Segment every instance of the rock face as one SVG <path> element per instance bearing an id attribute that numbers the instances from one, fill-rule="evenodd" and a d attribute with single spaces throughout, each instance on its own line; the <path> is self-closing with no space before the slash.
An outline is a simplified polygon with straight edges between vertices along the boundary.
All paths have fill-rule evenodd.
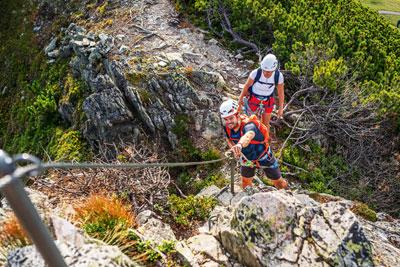
<path id="1" fill-rule="evenodd" d="M 122 266 L 140 266 L 133 262 L 116 247 L 112 246 L 93 244 L 86 244 L 78 248 L 75 246 L 68 243 L 58 243 L 57 244 L 60 251 L 65 260 L 67 266 L 102 266 L 106 267 L 113 266 L 117 267 Z M 8 262 L 6 266 L 11 267 L 29 267 L 33 266 L 38 267 L 46 266 L 44 261 L 41 256 L 37 251 L 34 246 L 28 246 L 26 247 L 20 248 L 13 251 L 8 255 Z"/>
<path id="2" fill-rule="evenodd" d="M 288 266 L 292 265 L 305 266 L 374 266 L 373 260 L 372 247 L 363 230 L 360 222 L 344 203 L 338 202 L 332 202 L 320 204 L 305 195 L 298 195 L 294 196 L 284 191 L 276 191 L 265 193 L 259 193 L 243 198 L 232 212 L 220 211 L 216 214 L 221 214 L 211 231 L 221 243 L 224 249 L 246 266 Z"/>
<path id="3" fill-rule="evenodd" d="M 85 244 L 86 240 L 82 231 L 78 229 L 68 221 L 56 215 L 52 215 L 51 217 L 52 225 L 52 229 L 53 227 L 55 237 L 58 242 L 68 243 L 73 245 L 77 247 L 78 248 L 83 247 Z"/>
<path id="4" fill-rule="evenodd" d="M 163 241 L 175 241 L 176 239 L 175 235 L 170 226 L 155 218 L 151 218 L 147 220 L 147 222 L 142 225 L 138 228 L 138 232 L 142 234 L 143 236 L 142 238 L 158 245 L 162 244 Z"/>
<path id="5" fill-rule="evenodd" d="M 85 81 L 89 88 L 82 105 L 82 109 L 86 119 L 81 129 L 85 137 L 93 147 L 106 143 L 117 142 L 121 139 L 133 142 L 137 141 L 139 129 L 143 129 L 150 134 L 157 134 L 165 137 L 173 147 L 177 145 L 177 137 L 172 130 L 175 125 L 175 117 L 179 114 L 185 114 L 194 119 L 197 135 L 209 140 L 221 134 L 220 119 L 218 115 L 216 106 L 221 102 L 221 92 L 225 84 L 221 75 L 212 72 L 192 71 L 185 73 L 179 70 L 179 66 L 168 66 L 168 72 L 159 72 L 151 70 L 143 71 L 144 65 L 131 66 L 132 57 L 124 56 L 122 60 L 109 60 L 110 54 L 117 49 L 115 43 L 117 39 L 103 33 L 96 35 L 72 23 L 64 32 L 64 37 L 60 40 L 54 37 L 44 51 L 51 60 L 61 57 L 70 59 L 70 65 L 75 76 Z M 79 104 L 66 101 L 59 105 L 59 111 L 63 119 L 76 126 L 73 115 Z M 125 47 L 123 53 L 127 53 L 129 48 Z M 167 67 L 166 58 L 162 66 Z"/>
<path id="6" fill-rule="evenodd" d="M 373 223 L 366 221 L 362 220 L 363 226 L 364 231 L 367 237 L 371 241 L 373 248 L 373 253 L 375 261 L 376 266 L 400 266 L 400 219 L 394 219 L 389 216 L 385 216 L 384 218 L 380 218 L 377 222 Z"/>
<path id="7" fill-rule="evenodd" d="M 187 244 L 190 249 L 194 252 L 195 258 L 197 263 L 202 266 L 213 266 L 217 267 L 221 265 L 228 266 L 228 257 L 224 254 L 220 244 L 212 235 L 202 234 L 191 237 L 187 240 Z"/>

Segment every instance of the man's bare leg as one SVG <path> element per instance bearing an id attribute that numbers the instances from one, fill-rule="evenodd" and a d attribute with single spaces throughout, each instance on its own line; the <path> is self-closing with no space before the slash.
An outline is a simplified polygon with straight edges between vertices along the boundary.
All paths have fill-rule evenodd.
<path id="1" fill-rule="evenodd" d="M 264 125 L 267 126 L 268 132 L 269 133 L 270 128 L 270 124 L 271 114 L 273 113 L 263 113 L 262 116 L 262 120 L 261 120 Z"/>

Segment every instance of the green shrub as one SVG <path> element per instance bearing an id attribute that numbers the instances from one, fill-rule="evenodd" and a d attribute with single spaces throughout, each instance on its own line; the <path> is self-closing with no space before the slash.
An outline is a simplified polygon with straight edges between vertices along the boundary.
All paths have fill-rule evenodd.
<path id="1" fill-rule="evenodd" d="M 32 29 L 37 10 L 34 2 L 18 0 L 14 1 L 1 1 L 0 7 L 4 14 L 0 22 L 0 62 L 0 89 L 7 88 L 6 92 L 0 96 L 0 125 L 2 129 L 0 133 L 0 146 L 11 154 L 25 152 L 43 156 L 49 154 L 51 158 L 56 158 L 55 151 L 49 152 L 60 136 L 56 136 L 60 130 L 68 131 L 68 126 L 64 125 L 58 112 L 59 101 L 67 101 L 76 102 L 77 108 L 73 118 L 82 118 L 81 108 L 83 95 L 85 91 L 85 86 L 82 82 L 75 80 L 68 71 L 68 60 L 60 60 L 49 65 L 42 48 L 38 46 L 38 43 Z M 54 26 L 58 32 L 61 21 L 68 22 L 63 17 L 54 21 Z M 44 31 L 42 38 L 48 38 Z M 73 6 L 73 2 L 67 4 Z M 77 129 L 80 125 L 74 125 Z"/>
<path id="2" fill-rule="evenodd" d="M 55 139 L 52 143 L 54 144 L 49 149 L 50 154 L 55 156 L 54 160 L 82 161 L 90 158 L 90 154 L 89 149 L 84 142 L 79 132 L 71 130 L 66 131 L 60 128 L 56 128 Z"/>
<path id="3" fill-rule="evenodd" d="M 181 198 L 175 195 L 170 195 L 168 199 L 169 209 L 172 216 L 176 223 L 184 226 L 188 226 L 190 220 L 204 220 L 208 218 L 211 211 L 215 206 L 217 202 L 214 198 L 206 197 L 197 197 L 190 195 L 186 198 Z"/>
<path id="4" fill-rule="evenodd" d="M 72 104 L 76 104 L 76 109 L 73 115 L 79 125 L 83 119 L 82 105 L 84 93 L 86 92 L 86 85 L 81 82 L 76 80 L 67 72 L 68 64 L 64 61 L 59 61 L 52 65 L 43 64 L 42 69 L 37 78 L 17 92 L 16 96 L 8 96 L 1 100 L 7 102 L 12 98 L 15 100 L 10 108 L 1 112 L 5 115 L 4 124 L 8 126 L 0 134 L 0 138 L 4 144 L 5 149 L 12 153 L 17 153 L 24 152 L 33 153 L 39 156 L 48 154 L 52 159 L 61 159 L 80 160 L 89 157 L 87 146 L 80 136 L 80 133 L 74 130 L 67 130 L 58 112 L 58 104 L 69 100 Z"/>
<path id="5" fill-rule="evenodd" d="M 129 236 L 128 238 L 132 241 L 137 242 L 131 247 L 129 252 L 128 250 L 128 255 L 131 255 L 133 259 L 135 259 L 145 264 L 146 265 L 151 264 L 161 259 L 161 255 L 158 251 L 162 253 L 168 257 L 166 258 L 173 257 L 176 252 L 175 247 L 175 241 L 163 240 L 160 245 L 154 247 L 150 241 L 142 241 L 135 231 L 134 232 L 132 229 L 128 230 Z M 174 260 L 172 266 L 176 266 L 176 262 Z"/>
<path id="6" fill-rule="evenodd" d="M 194 187 L 194 192 L 197 193 L 201 191 L 202 189 L 212 185 L 214 185 L 220 188 L 222 188 L 227 185 L 229 184 L 229 180 L 225 178 L 223 174 L 218 172 L 219 173 L 214 174 L 210 174 L 204 179 L 195 180 L 192 185 L 193 189 Z"/>
<path id="7" fill-rule="evenodd" d="M 326 87 L 331 90 L 335 90 L 342 89 L 337 85 L 344 85 L 344 82 L 343 82 L 348 70 L 342 58 L 338 59 L 331 59 L 327 61 L 320 62 L 318 66 L 315 66 L 313 75 L 313 79 L 314 83 L 322 87 Z"/>
<path id="8" fill-rule="evenodd" d="M 60 123 L 60 117 L 57 110 L 57 104 L 62 91 L 58 83 L 64 75 L 67 66 L 66 62 L 59 62 L 51 66 L 47 66 L 45 62 L 41 67 L 41 72 L 36 74 L 36 77 L 30 84 L 26 81 L 20 81 L 22 87 L 17 89 L 15 95 L 8 95 L 0 98 L 0 101 L 5 104 L 1 111 L 5 118 L 5 123 L 7 126 L 0 134 L 0 139 L 4 144 L 4 148 L 11 153 L 29 152 L 39 155 L 43 155 L 45 150 L 48 150 L 50 142 L 55 132 L 56 125 Z M 12 106 L 6 103 L 12 100 Z"/>
<path id="9" fill-rule="evenodd" d="M 346 174 L 352 176 L 357 177 L 357 172 L 355 171 L 350 172 L 349 166 L 346 163 L 343 158 L 337 155 L 330 155 L 323 149 L 319 146 L 313 143 L 309 144 L 311 152 L 305 152 L 298 147 L 294 147 L 289 143 L 283 151 L 282 159 L 285 162 L 300 168 L 304 170 L 302 170 L 282 165 L 282 171 L 286 172 L 290 170 L 293 171 L 298 172 L 298 178 L 304 185 L 308 189 L 316 192 L 327 193 L 327 194 L 342 193 L 342 190 L 349 187 L 348 181 L 344 185 L 341 181 L 336 179 L 339 175 Z"/>
<path id="10" fill-rule="evenodd" d="M 207 161 L 219 159 L 221 158 L 221 152 L 215 148 L 213 147 L 210 148 L 203 152 L 201 152 L 200 156 L 203 161 Z"/>

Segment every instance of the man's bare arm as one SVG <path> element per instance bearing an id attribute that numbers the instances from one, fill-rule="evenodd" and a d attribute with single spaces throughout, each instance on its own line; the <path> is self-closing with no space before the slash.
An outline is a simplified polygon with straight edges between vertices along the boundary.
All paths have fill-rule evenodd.
<path id="1" fill-rule="evenodd" d="M 250 131 L 248 132 L 241 137 L 238 143 L 242 145 L 242 147 L 247 147 L 253 139 L 255 137 L 255 133 L 254 131 Z"/>
<path id="2" fill-rule="evenodd" d="M 282 83 L 283 84 L 278 84 L 277 87 L 279 101 L 278 106 L 278 117 L 281 118 L 282 118 L 283 114 L 284 102 L 284 84 Z"/>

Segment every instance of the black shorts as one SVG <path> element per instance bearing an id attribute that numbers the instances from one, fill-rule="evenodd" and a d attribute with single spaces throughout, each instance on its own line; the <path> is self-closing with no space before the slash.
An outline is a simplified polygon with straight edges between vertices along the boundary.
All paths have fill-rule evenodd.
<path id="1" fill-rule="evenodd" d="M 279 167 L 277 164 L 276 160 L 273 156 L 270 161 L 262 162 L 262 166 L 260 163 L 260 166 L 265 167 L 269 167 L 267 168 L 262 168 L 262 169 L 267 177 L 272 180 L 276 180 L 280 178 L 281 176 L 281 172 Z M 240 172 L 242 177 L 250 178 L 254 177 L 256 169 L 255 167 L 241 166 Z"/>

